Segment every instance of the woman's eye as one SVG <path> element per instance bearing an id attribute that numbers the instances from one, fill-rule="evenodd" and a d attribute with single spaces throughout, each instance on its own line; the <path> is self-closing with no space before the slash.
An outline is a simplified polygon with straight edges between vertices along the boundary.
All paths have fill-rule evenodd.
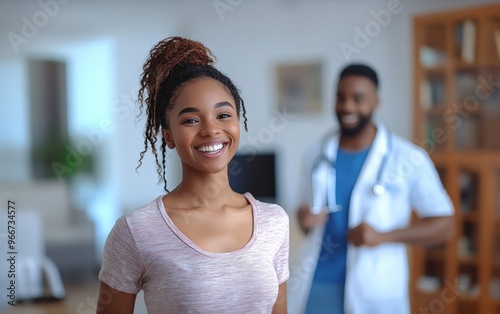
<path id="1" fill-rule="evenodd" d="M 183 121 L 182 124 L 190 124 L 195 123 L 198 121 L 195 119 L 187 119 Z"/>
<path id="2" fill-rule="evenodd" d="M 219 118 L 226 119 L 224 118 L 229 118 L 232 116 L 230 114 L 224 113 L 222 114 L 221 115 L 220 113 Z"/>

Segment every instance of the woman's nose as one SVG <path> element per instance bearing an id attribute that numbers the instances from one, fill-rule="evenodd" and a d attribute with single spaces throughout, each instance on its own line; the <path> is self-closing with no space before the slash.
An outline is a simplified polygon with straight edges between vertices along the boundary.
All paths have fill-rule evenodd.
<path id="1" fill-rule="evenodd" d="M 200 135 L 204 137 L 208 136 L 212 136 L 216 135 L 220 133 L 220 129 L 216 122 L 211 121 L 207 121 L 202 124 L 202 128 L 200 132 Z"/>

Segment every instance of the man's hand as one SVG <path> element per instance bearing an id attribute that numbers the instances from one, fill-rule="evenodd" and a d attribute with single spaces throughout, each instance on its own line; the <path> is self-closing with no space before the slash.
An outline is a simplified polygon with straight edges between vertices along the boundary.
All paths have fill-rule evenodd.
<path id="1" fill-rule="evenodd" d="M 299 224 L 304 233 L 308 233 L 312 229 L 326 222 L 328 218 L 328 212 L 324 211 L 317 214 L 313 214 L 310 209 L 308 205 L 302 205 L 297 212 L 297 216 Z"/>
<path id="2" fill-rule="evenodd" d="M 357 247 L 361 246 L 365 246 L 374 247 L 387 241 L 384 233 L 380 233 L 375 230 L 369 225 L 365 223 L 363 223 L 348 231 L 348 239 L 351 243 Z"/>

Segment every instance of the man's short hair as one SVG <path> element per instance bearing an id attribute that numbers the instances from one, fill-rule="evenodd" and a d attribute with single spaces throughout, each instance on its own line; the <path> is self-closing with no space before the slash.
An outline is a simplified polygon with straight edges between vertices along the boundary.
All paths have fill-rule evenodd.
<path id="1" fill-rule="evenodd" d="M 344 68 L 341 72 L 339 76 L 339 82 L 342 78 L 353 75 L 362 76 L 363 76 L 371 80 L 375 86 L 376 89 L 378 89 L 378 78 L 376 72 L 370 67 L 366 65 L 362 64 L 351 64 Z"/>

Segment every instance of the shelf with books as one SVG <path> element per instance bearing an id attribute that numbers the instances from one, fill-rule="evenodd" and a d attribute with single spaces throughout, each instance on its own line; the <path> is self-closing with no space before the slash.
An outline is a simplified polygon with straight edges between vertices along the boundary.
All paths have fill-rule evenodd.
<path id="1" fill-rule="evenodd" d="M 445 273 L 444 260 L 430 260 L 426 259 L 424 262 L 424 267 L 422 276 L 423 280 L 427 280 L 429 282 L 433 281 L 436 289 L 440 287 L 443 283 L 445 279 Z M 425 289 L 424 290 L 430 291 L 433 289 Z"/>
<path id="2" fill-rule="evenodd" d="M 444 260 L 432 260 L 426 259 L 424 262 L 424 266 L 423 273 L 419 277 L 415 283 L 415 288 L 421 293 L 430 296 L 439 292 L 443 288 L 447 281 L 445 279 L 445 275 Z"/>
<path id="3" fill-rule="evenodd" d="M 420 306 L 429 304 L 431 298 L 439 297 L 446 281 L 451 286 L 459 288 L 459 296 L 439 311 L 447 314 L 468 313 L 500 313 L 500 296 L 496 302 L 496 295 L 490 294 L 496 284 L 500 295 L 500 96 L 500 39 L 497 46 L 495 34 L 500 37 L 500 5 L 494 5 L 461 10 L 421 15 L 414 19 L 414 80 L 415 143 L 428 139 L 425 146 L 439 171 L 443 173 L 443 183 L 454 204 L 457 215 L 454 217 L 456 238 L 442 252 L 431 250 L 419 250 L 412 268 L 412 308 L 412 312 L 419 312 Z"/>
<path id="4" fill-rule="evenodd" d="M 479 243 L 478 239 L 479 235 L 479 224 L 470 222 L 463 222 L 461 235 L 457 242 L 457 252 L 459 260 L 465 263 L 478 258 L 479 250 Z"/>
<path id="5" fill-rule="evenodd" d="M 453 125 L 453 129 L 455 133 L 455 149 L 458 151 L 474 151 L 482 147 L 482 141 L 481 130 L 482 126 L 480 122 L 481 122 L 481 117 L 478 115 L 473 115 L 469 114 L 465 119 L 463 115 L 455 115 L 455 124 Z"/>
<path id="6" fill-rule="evenodd" d="M 477 150 L 490 151 L 500 151 L 500 138 L 498 135 L 498 128 L 500 125 L 500 110 L 498 113 L 496 107 L 500 107 L 500 105 L 479 105 L 478 108 L 473 111 L 460 113 L 453 118 L 453 129 L 455 133 L 455 148 L 459 151 L 473 151 Z"/>
<path id="7" fill-rule="evenodd" d="M 455 92 L 455 98 L 457 102 L 462 102 L 466 99 L 471 99 L 473 97 L 475 101 L 478 97 L 476 95 L 476 90 L 480 84 L 481 73 L 476 66 L 473 67 L 465 68 L 457 70 L 454 76 Z"/>
<path id="8" fill-rule="evenodd" d="M 467 299 L 465 298 L 473 299 L 478 298 L 480 294 L 480 290 L 478 265 L 464 264 L 459 264 L 458 274 L 456 278 L 456 286 L 458 291 L 460 291 L 460 299 Z"/>
<path id="9" fill-rule="evenodd" d="M 474 64 L 477 59 L 477 27 L 478 23 L 476 19 L 471 18 L 458 21 L 454 24 L 454 58 L 468 64 Z"/>
<path id="10" fill-rule="evenodd" d="M 446 143 L 449 137 L 447 131 L 447 127 L 446 122 L 442 114 L 438 114 L 434 115 L 428 115 L 425 117 L 426 123 L 426 127 L 424 131 L 425 132 L 424 136 L 426 145 L 426 147 L 431 149 L 433 153 L 434 152 L 444 151 L 446 148 Z"/>
<path id="11" fill-rule="evenodd" d="M 444 108 L 447 100 L 446 97 L 446 73 L 439 71 L 426 72 L 425 79 L 421 83 L 420 99 L 423 109 L 438 108 Z"/>
<path id="12" fill-rule="evenodd" d="M 461 108 L 459 109 L 477 109 L 481 105 L 494 103 L 498 105 L 500 102 L 500 65 L 483 65 L 481 66 L 457 69 L 454 76 L 455 100 Z"/>
<path id="13" fill-rule="evenodd" d="M 491 300 L 496 303 L 500 303 L 500 268 L 496 267 L 498 268 L 494 269 L 491 277 L 489 281 L 489 292 Z"/>
<path id="14" fill-rule="evenodd" d="M 445 23 L 436 22 L 436 23 L 425 25 L 422 34 L 422 44 L 419 51 L 420 62 L 421 66 L 428 69 L 432 68 L 441 67 L 445 66 L 448 62 L 447 49 L 447 27 Z"/>
<path id="15" fill-rule="evenodd" d="M 462 169 L 459 174 L 459 180 L 460 198 L 459 209 L 461 214 L 465 215 L 479 212 L 476 210 L 479 205 L 479 200 L 480 182 L 479 173 L 469 169 Z"/>
<path id="16" fill-rule="evenodd" d="M 496 16 L 491 16 L 483 20 L 485 30 L 484 45 L 484 57 L 486 61 L 491 62 L 496 62 L 494 61 L 500 62 L 500 17 Z"/>

